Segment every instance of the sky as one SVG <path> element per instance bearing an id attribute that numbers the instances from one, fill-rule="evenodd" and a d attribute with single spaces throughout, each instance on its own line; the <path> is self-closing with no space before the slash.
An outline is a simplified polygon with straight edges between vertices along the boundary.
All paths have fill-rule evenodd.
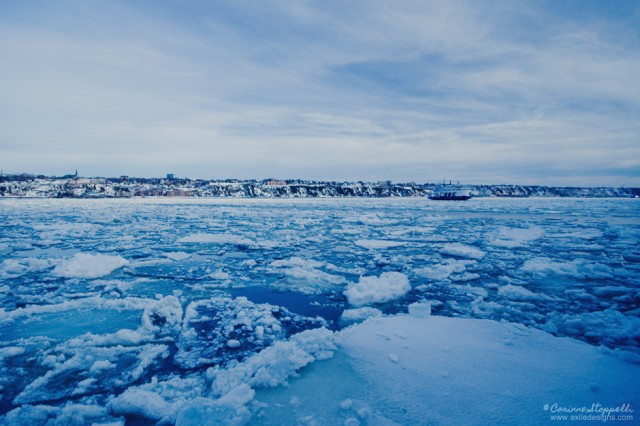
<path id="1" fill-rule="evenodd" d="M 411 182 L 434 182 L 445 178 L 478 184 L 502 183 L 589 186 L 640 186 L 640 1 L 542 0 L 505 1 L 463 0 L 433 1 L 326 0 L 322 1 L 269 0 L 99 1 L 69 0 L 43 1 L 1 0 L 0 5 L 0 168 L 4 172 L 61 175 L 78 171 L 83 176 L 121 176 L 159 177 L 169 173 L 190 178 L 285 178 Z"/>

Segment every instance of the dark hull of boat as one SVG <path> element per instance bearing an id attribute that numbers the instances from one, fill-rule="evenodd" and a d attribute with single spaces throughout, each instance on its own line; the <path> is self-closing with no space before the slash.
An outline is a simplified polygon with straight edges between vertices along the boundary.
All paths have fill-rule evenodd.
<path id="1" fill-rule="evenodd" d="M 460 201 L 464 201 L 469 199 L 473 197 L 471 196 L 430 196 L 429 198 L 432 200 L 441 200 Z"/>

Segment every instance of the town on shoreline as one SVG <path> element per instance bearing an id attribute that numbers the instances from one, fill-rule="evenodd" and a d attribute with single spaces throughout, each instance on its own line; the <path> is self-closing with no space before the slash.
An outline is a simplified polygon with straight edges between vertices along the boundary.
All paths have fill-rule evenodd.
<path id="1" fill-rule="evenodd" d="M 295 179 L 280 179 L 246 180 L 232 179 L 214 180 L 178 178 L 170 174 L 163 178 L 141 178 L 125 176 L 114 178 L 90 178 L 80 177 L 77 173 L 60 177 L 28 174 L 0 175 L 0 197 L 71 198 L 120 198 L 143 197 L 234 197 L 238 198 L 317 197 L 428 197 L 439 183 L 395 183 L 391 181 L 365 182 L 360 181 L 352 182 L 318 181 Z M 640 198 L 640 188 L 618 187 L 557 187 L 547 186 L 498 184 L 500 185 L 466 185 L 476 197 L 533 197 Z"/>

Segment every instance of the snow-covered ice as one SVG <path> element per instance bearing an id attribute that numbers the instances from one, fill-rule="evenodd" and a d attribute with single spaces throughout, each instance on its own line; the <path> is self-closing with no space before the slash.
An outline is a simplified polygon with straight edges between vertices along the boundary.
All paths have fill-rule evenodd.
<path id="1" fill-rule="evenodd" d="M 636 200 L 508 199 L 475 199 L 462 203 L 440 203 L 423 199 L 208 199 L 145 199 L 119 200 L 0 199 L 0 425 L 97 425 L 310 424 L 560 424 L 550 418 L 558 407 L 640 406 L 640 206 Z M 631 424 L 638 419 L 619 421 L 615 424 Z"/>
<path id="2" fill-rule="evenodd" d="M 508 299 L 514 300 L 527 301 L 535 301 L 544 300 L 545 296 L 535 293 L 523 287 L 509 284 L 508 285 L 498 288 L 498 296 L 504 297 Z"/>
<path id="3" fill-rule="evenodd" d="M 129 262 L 120 256 L 115 256 L 99 254 L 78 253 L 71 258 L 60 263 L 53 269 L 52 274 L 56 276 L 68 278 L 93 278 L 102 277 L 109 274 L 115 270 L 124 266 Z"/>
<path id="4" fill-rule="evenodd" d="M 491 243 L 495 246 L 500 246 L 510 248 L 520 247 L 539 239 L 544 235 L 544 230 L 540 227 L 532 227 L 530 228 L 501 228 L 496 231 L 491 239 Z"/>
<path id="5" fill-rule="evenodd" d="M 370 307 L 361 307 L 359 308 L 345 309 L 342 313 L 340 320 L 344 324 L 349 324 L 363 321 L 369 318 L 374 317 L 383 316 L 382 311 L 376 308 Z"/>
<path id="6" fill-rule="evenodd" d="M 358 246 L 369 249 L 385 249 L 403 246 L 405 243 L 400 241 L 382 240 L 358 240 L 353 243 Z"/>
<path id="7" fill-rule="evenodd" d="M 388 302 L 399 298 L 405 295 L 411 288 L 407 276 L 398 272 L 386 272 L 377 277 L 373 276 L 369 277 L 361 277 L 358 283 L 352 283 L 344 293 L 349 303 L 355 306 L 361 306 L 369 304 Z"/>
<path id="8" fill-rule="evenodd" d="M 458 243 L 451 244 L 446 244 L 440 251 L 441 254 L 449 255 L 451 256 L 479 260 L 483 258 L 485 254 L 482 250 L 462 244 Z"/>
<path id="9" fill-rule="evenodd" d="M 187 259 L 192 256 L 191 255 L 191 254 L 183 252 L 168 252 L 164 254 L 166 255 L 165 256 L 172 260 L 179 261 Z"/>
<path id="10" fill-rule="evenodd" d="M 190 243 L 213 244 L 222 244 L 245 245 L 247 246 L 252 245 L 252 241 L 246 238 L 237 235 L 224 233 L 218 234 L 196 233 L 198 234 L 192 234 L 181 238 L 176 241 L 179 243 Z"/>
<path id="11" fill-rule="evenodd" d="M 617 407 L 625 401 L 636 406 L 639 401 L 640 366 L 603 353 L 596 348 L 567 338 L 558 338 L 541 331 L 514 324 L 482 320 L 439 317 L 421 318 L 413 315 L 372 319 L 354 328 L 345 330 L 341 338 L 341 350 L 347 353 L 361 388 L 370 391 L 352 394 L 351 398 L 362 398 L 370 408 L 369 416 L 384 417 L 399 424 L 475 424 L 479 423 L 502 424 L 545 424 L 550 421 L 549 412 L 544 410 L 545 405 L 580 406 L 590 407 L 596 401 L 604 406 Z"/>

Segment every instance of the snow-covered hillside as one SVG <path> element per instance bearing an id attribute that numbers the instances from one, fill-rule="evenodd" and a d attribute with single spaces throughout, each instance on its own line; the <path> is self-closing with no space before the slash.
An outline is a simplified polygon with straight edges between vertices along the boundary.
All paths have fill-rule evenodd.
<path id="1" fill-rule="evenodd" d="M 16 176 L 12 178 L 0 177 L 0 197 L 96 198 L 129 197 L 202 197 L 275 198 L 340 197 L 426 197 L 434 190 L 436 184 L 399 183 L 383 182 L 323 182 L 296 180 L 278 181 L 274 184 L 271 180 L 258 181 L 216 180 L 111 178 L 73 178 L 67 179 L 57 178 Z M 627 198 L 640 197 L 640 188 L 623 188 L 601 187 L 590 188 L 574 187 L 555 187 L 512 185 L 469 185 L 475 197 L 585 197 L 589 198 L 620 197 Z"/>

